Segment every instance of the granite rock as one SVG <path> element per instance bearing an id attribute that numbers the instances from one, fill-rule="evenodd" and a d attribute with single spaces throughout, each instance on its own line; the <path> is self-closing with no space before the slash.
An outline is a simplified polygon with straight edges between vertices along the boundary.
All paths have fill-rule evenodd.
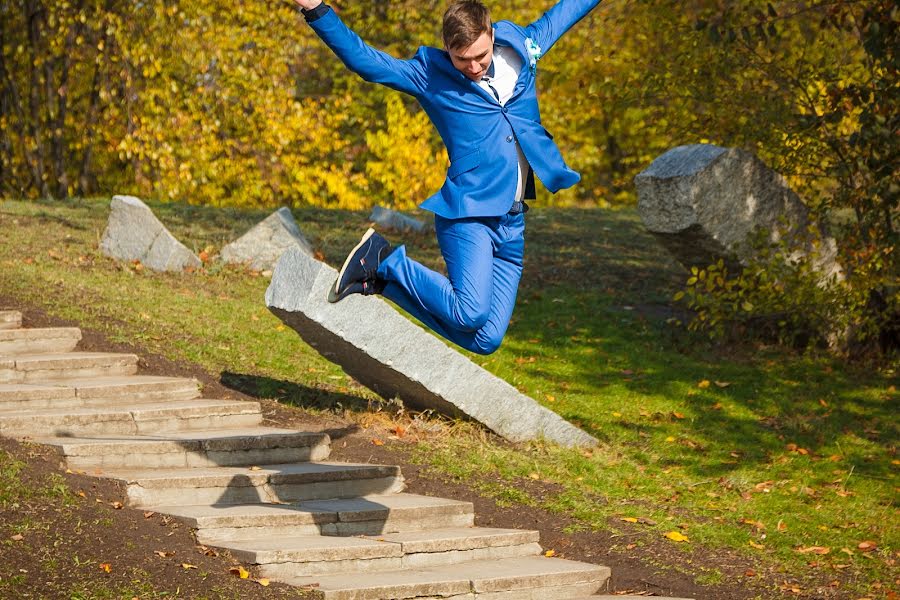
<path id="1" fill-rule="evenodd" d="M 390 229 L 398 231 L 411 231 L 417 233 L 422 233 L 431 228 L 424 222 L 394 210 L 375 205 L 368 219 L 376 224 L 386 229 Z"/>
<path id="2" fill-rule="evenodd" d="M 306 254 L 313 255 L 313 249 L 302 233 L 291 212 L 287 207 L 281 207 L 238 239 L 222 248 L 219 258 L 224 262 L 234 264 L 245 264 L 251 269 L 258 271 L 272 270 L 279 257 L 288 249 L 296 247 Z"/>
<path id="3" fill-rule="evenodd" d="M 543 438 L 565 446 L 594 446 L 598 441 L 476 364 L 399 313 L 379 297 L 351 295 L 335 305 L 326 301 L 327 292 L 338 273 L 333 268 L 306 255 L 298 249 L 289 249 L 278 262 L 265 298 L 269 309 L 323 356 L 339 365 L 351 376 L 385 398 L 399 397 L 406 405 L 419 410 L 431 409 L 454 417 L 474 419 L 508 440 L 521 441 Z"/>
<path id="4" fill-rule="evenodd" d="M 726 148 L 705 144 L 678 146 L 661 155 L 635 179 L 639 198 L 638 209 L 644 224 L 685 267 L 705 267 L 723 258 L 733 269 L 752 258 L 753 249 L 749 243 L 751 234 L 758 229 L 766 230 L 771 242 L 777 242 L 781 236 L 792 236 L 809 228 L 810 220 L 807 208 L 787 184 L 783 177 L 750 153 L 737 148 Z M 822 230 L 822 244 L 813 260 L 823 278 L 842 277 L 841 267 L 836 263 L 836 242 Z M 811 247 L 799 249 L 792 258 L 811 252 Z"/>
<path id="5" fill-rule="evenodd" d="M 118 260 L 132 261 L 138 260 L 146 267 L 155 271 L 180 271 L 189 267 L 198 268 L 202 266 L 201 260 L 173 236 L 142 201 L 136 197 L 119 195 L 112 198 L 109 220 L 100 244 L 101 253 Z"/>

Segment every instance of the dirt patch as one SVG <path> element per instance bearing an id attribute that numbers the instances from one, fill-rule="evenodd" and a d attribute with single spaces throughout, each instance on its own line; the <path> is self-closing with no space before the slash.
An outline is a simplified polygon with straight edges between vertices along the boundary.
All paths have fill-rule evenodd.
<path id="1" fill-rule="evenodd" d="M 113 502 L 124 502 L 123 490 L 114 482 L 75 473 L 63 473 L 66 486 L 75 493 L 71 503 L 39 502 L 4 512 L 0 534 L 0 597 L 4 597 L 2 585 L 22 580 L 15 597 L 30 598 L 74 597 L 68 591 L 100 581 L 120 587 L 147 582 L 154 588 L 186 597 L 239 597 L 272 598 L 296 597 L 298 591 L 275 584 L 266 587 L 228 575 L 235 562 L 224 552 L 215 556 L 197 544 L 190 530 L 160 515 L 146 516 L 143 511 L 114 507 Z M 782 592 L 784 576 L 753 563 L 748 558 L 723 551 L 712 552 L 695 546 L 689 551 L 642 531 L 639 525 L 616 524 L 617 535 L 607 531 L 581 531 L 575 519 L 528 506 L 499 506 L 494 500 L 478 495 L 475 482 L 454 480 L 412 462 L 412 442 L 392 441 L 377 446 L 372 439 L 387 439 L 389 432 L 363 428 L 353 420 L 334 415 L 315 415 L 268 400 L 261 400 L 268 425 L 327 432 L 333 437 L 333 460 L 401 465 L 410 493 L 448 497 L 470 501 L 475 505 L 477 526 L 538 529 L 543 547 L 559 557 L 607 565 L 613 570 L 608 592 L 721 600 L 798 597 L 796 593 Z M 112 343 L 101 334 L 84 329 L 80 350 L 136 353 L 141 357 L 140 366 L 142 373 L 196 378 L 203 385 L 205 397 L 260 400 L 221 384 L 221 375 L 211 374 L 196 365 L 174 362 L 132 344 Z M 26 486 L 38 486 L 54 473 L 61 473 L 56 460 L 40 448 L 0 439 L 0 447 L 27 464 L 22 478 Z M 33 308 L 17 306 L 10 298 L 0 297 L 0 306 L 23 311 L 25 327 L 77 326 Z M 554 493 L 553 486 L 526 479 L 520 483 L 534 498 Z M 839 594 L 825 586 L 805 584 L 805 598 L 840 598 Z M 29 520 L 35 522 L 16 543 L 9 541 Z M 697 578 L 704 579 L 713 585 L 698 585 Z M 109 573 L 99 565 L 111 565 Z"/>

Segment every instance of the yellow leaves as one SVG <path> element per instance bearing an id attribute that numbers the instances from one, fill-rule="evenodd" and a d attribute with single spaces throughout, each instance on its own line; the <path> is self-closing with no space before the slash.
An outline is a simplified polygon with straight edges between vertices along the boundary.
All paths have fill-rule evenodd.
<path id="1" fill-rule="evenodd" d="M 181 567 L 185 570 L 189 570 L 198 569 L 198 566 L 188 563 L 181 563 Z"/>
<path id="2" fill-rule="evenodd" d="M 100 565 L 99 563 L 99 568 L 106 573 L 111 573 L 112 567 L 110 563 L 101 563 Z"/>
<path id="3" fill-rule="evenodd" d="M 697 387 L 701 389 L 708 389 L 711 385 L 709 380 L 704 379 L 699 382 L 698 381 Z"/>
<path id="4" fill-rule="evenodd" d="M 828 547 L 816 546 L 812 546 L 810 547 L 803 547 L 795 549 L 796 552 L 800 554 L 808 554 L 825 555 L 829 554 L 832 550 Z"/>
<path id="5" fill-rule="evenodd" d="M 667 538 L 675 542 L 688 542 L 689 538 L 685 535 L 677 531 L 673 530 L 663 535 Z"/>
<path id="6" fill-rule="evenodd" d="M 551 549 L 548 549 L 544 554 L 544 556 L 548 557 L 552 557 L 556 554 L 555 550 Z"/>
<path id="7" fill-rule="evenodd" d="M 765 545 L 757 543 L 752 540 L 749 540 L 748 543 L 752 548 L 756 549 L 761 550 L 765 549 Z"/>
<path id="8" fill-rule="evenodd" d="M 229 569 L 229 573 L 238 577 L 241 579 L 245 579 L 249 578 L 250 573 L 242 566 L 236 566 L 238 567 L 233 567 Z"/>
<path id="9" fill-rule="evenodd" d="M 638 519 L 633 517 L 622 517 L 621 520 L 625 522 L 634 523 L 638 523 Z"/>

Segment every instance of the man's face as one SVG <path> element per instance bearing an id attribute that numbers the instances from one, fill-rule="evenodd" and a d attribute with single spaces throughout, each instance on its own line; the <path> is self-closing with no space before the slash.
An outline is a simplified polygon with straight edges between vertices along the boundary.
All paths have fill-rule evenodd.
<path id="1" fill-rule="evenodd" d="M 492 61 L 493 55 L 494 34 L 492 29 L 489 33 L 485 31 L 473 44 L 466 48 L 447 49 L 454 67 L 475 83 L 480 81 L 486 72 Z"/>

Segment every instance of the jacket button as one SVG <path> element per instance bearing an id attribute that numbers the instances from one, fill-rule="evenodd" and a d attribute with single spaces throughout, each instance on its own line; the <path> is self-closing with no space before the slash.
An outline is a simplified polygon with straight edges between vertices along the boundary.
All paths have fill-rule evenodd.
<path id="1" fill-rule="evenodd" d="M 511 135 L 506 137 L 506 142 L 511 143 L 513 140 L 513 136 Z"/>
<path id="2" fill-rule="evenodd" d="M 505 113 L 503 114 L 508 113 L 508 107 L 504 106 L 503 108 L 502 106 L 502 112 Z"/>

